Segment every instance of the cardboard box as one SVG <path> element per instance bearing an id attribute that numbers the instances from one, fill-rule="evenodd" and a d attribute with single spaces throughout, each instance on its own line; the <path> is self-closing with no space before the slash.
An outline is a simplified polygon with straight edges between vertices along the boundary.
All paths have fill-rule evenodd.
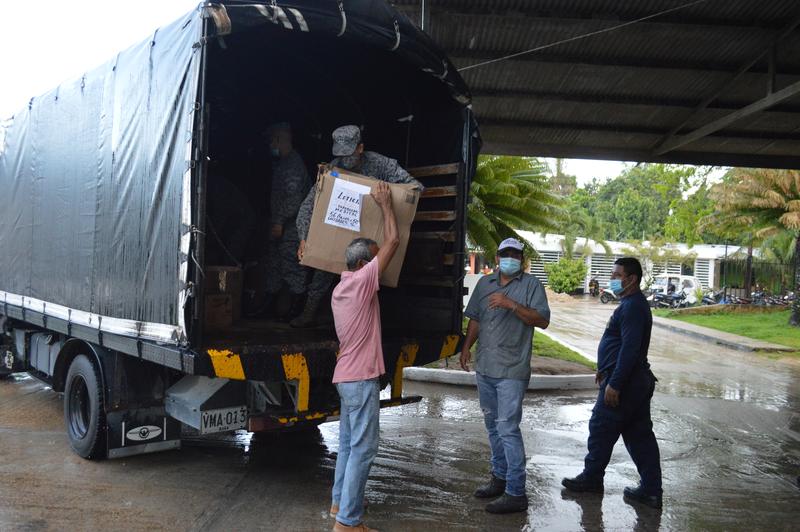
<path id="1" fill-rule="evenodd" d="M 205 295 L 205 326 L 214 329 L 218 329 L 230 326 L 241 318 L 243 279 L 242 269 L 236 267 L 222 266 L 210 266 L 206 268 L 204 285 Z"/>
<path id="2" fill-rule="evenodd" d="M 383 216 L 379 206 L 369 194 L 370 189 L 375 186 L 377 180 L 339 169 L 321 166 L 317 179 L 315 202 L 303 258 L 300 264 L 338 274 L 347 269 L 344 256 L 346 248 L 353 239 L 360 237 L 373 239 L 381 246 L 383 239 Z M 410 236 L 410 228 L 415 216 L 420 194 L 413 184 L 390 184 L 393 206 L 399 232 L 400 244 L 392 261 L 379 280 L 383 286 L 397 287 Z"/>

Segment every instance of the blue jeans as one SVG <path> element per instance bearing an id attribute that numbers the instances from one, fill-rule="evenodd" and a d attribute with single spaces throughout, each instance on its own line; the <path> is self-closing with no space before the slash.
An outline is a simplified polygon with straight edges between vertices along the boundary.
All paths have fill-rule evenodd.
<path id="1" fill-rule="evenodd" d="M 492 473 L 495 477 L 506 480 L 506 493 L 513 496 L 525 496 L 526 469 L 526 460 L 523 441 L 519 426 L 522 415 L 522 403 L 529 380 L 511 379 L 499 379 L 476 374 L 480 403 L 490 443 Z"/>
<path id="2" fill-rule="evenodd" d="M 336 519 L 341 523 L 348 526 L 358 525 L 362 521 L 364 509 L 363 505 L 365 488 L 370 469 L 378 450 L 380 401 L 378 378 L 374 379 L 336 384 L 341 401 L 340 413 L 339 448 L 336 462 L 334 486 L 332 492 L 332 503 L 340 507 Z"/>

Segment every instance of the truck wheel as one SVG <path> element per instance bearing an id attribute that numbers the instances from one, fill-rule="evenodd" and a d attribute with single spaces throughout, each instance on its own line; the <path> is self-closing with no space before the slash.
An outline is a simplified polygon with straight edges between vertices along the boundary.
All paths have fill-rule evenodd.
<path id="1" fill-rule="evenodd" d="M 601 293 L 600 299 L 601 303 L 606 304 L 609 302 L 609 297 L 607 294 L 603 293 L 602 295 Z"/>
<path id="2" fill-rule="evenodd" d="M 64 414 L 67 434 L 72 448 L 80 456 L 87 459 L 103 458 L 105 453 L 104 437 L 105 429 L 105 418 L 100 374 L 97 368 L 87 356 L 79 355 L 72 361 L 67 375 L 64 394 Z"/>

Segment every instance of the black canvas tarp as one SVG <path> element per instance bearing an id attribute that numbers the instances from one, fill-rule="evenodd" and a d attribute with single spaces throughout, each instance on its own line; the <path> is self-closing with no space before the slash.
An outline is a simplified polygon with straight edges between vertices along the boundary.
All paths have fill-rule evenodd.
<path id="1" fill-rule="evenodd" d="M 0 162 L 0 291 L 10 294 L 9 303 L 20 295 L 38 302 L 101 316 L 169 326 L 151 335 L 172 337 L 179 325 L 179 297 L 184 284 L 179 275 L 181 257 L 179 252 L 184 176 L 188 168 L 187 143 L 191 141 L 200 57 L 199 49 L 192 46 L 201 38 L 201 18 L 194 12 L 153 34 L 149 40 L 120 53 L 107 63 L 34 99 L 10 121 Z"/>
<path id="2" fill-rule="evenodd" d="M 187 338 L 185 307 L 192 268 L 191 225 L 197 221 L 196 186 L 200 181 L 198 158 L 203 140 L 197 135 L 202 99 L 204 43 L 230 31 L 255 30 L 264 25 L 304 35 L 341 38 L 359 46 L 390 51 L 396 59 L 446 85 L 450 97 L 468 114 L 469 92 L 451 63 L 426 35 L 382 0 L 307 0 L 288 2 L 228 2 L 194 10 L 176 22 L 153 33 L 149 39 L 115 56 L 110 62 L 33 100 L 10 120 L 0 156 L 0 303 L 22 306 L 105 330 L 170 342 Z M 478 136 L 471 122 L 462 149 Z M 204 15 L 214 14 L 208 34 L 203 37 Z"/>

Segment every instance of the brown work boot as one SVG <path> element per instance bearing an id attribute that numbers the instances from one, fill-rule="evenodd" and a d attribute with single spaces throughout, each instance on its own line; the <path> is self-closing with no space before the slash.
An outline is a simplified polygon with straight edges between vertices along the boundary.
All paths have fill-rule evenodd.
<path id="1" fill-rule="evenodd" d="M 362 522 L 357 525 L 353 526 L 348 526 L 336 521 L 336 522 L 333 528 L 333 532 L 345 532 L 349 531 L 358 532 L 378 532 L 377 529 L 370 528 Z"/>

